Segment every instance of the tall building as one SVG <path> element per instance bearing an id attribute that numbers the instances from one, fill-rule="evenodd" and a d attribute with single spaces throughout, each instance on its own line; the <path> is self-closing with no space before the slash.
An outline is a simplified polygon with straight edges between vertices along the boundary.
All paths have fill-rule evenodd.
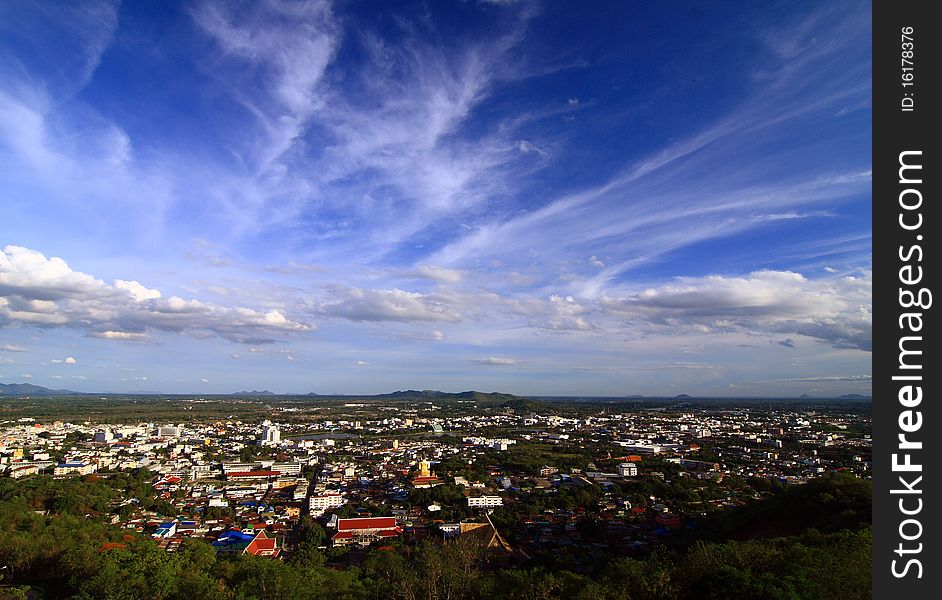
<path id="1" fill-rule="evenodd" d="M 262 429 L 258 440 L 260 445 L 274 445 L 279 443 L 281 439 L 279 427 L 266 420 L 262 425 Z"/>

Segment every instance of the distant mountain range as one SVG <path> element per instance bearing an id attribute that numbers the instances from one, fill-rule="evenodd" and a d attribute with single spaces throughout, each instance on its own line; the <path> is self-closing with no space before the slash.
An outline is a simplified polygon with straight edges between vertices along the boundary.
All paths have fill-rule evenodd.
<path id="1" fill-rule="evenodd" d="M 62 389 L 55 390 L 31 384 L 23 383 L 6 384 L 0 383 L 0 396 L 50 396 L 73 395 L 80 395 L 84 392 L 77 392 L 72 390 Z"/>
<path id="2" fill-rule="evenodd" d="M 492 400 L 496 399 L 509 400 L 518 397 L 511 394 L 507 394 L 495 392 L 488 393 L 475 391 L 468 391 L 457 393 L 452 393 L 435 390 L 405 390 L 390 393 L 374 395 L 370 397 L 381 399 L 437 399 L 460 400 Z"/>
<path id="3" fill-rule="evenodd" d="M 320 394 L 312 392 L 307 394 L 280 394 L 267 390 L 257 390 L 247 391 L 243 390 L 232 394 L 209 394 L 213 396 L 245 397 L 243 398 L 284 396 L 329 398 L 358 398 L 380 400 L 429 400 L 452 401 L 472 401 L 480 404 L 501 405 L 510 408 L 524 408 L 524 403 L 534 399 L 553 400 L 553 398 L 537 396 L 530 399 L 505 393 L 470 391 L 456 393 L 444 392 L 437 390 L 402 390 L 390 393 L 370 395 L 340 394 Z M 18 383 L 8 384 L 0 383 L 0 396 L 54 396 L 101 395 L 173 395 L 155 391 L 115 392 L 81 392 L 65 389 L 52 389 L 28 383 Z M 871 395 L 845 394 L 831 399 L 846 400 L 871 400 Z M 696 398 L 686 394 L 680 394 L 673 397 L 674 400 L 691 400 Z M 804 394 L 798 399 L 828 399 Z M 648 397 L 635 395 L 622 397 L 626 399 L 647 399 Z M 580 401 L 592 401 L 593 397 L 579 397 Z"/>

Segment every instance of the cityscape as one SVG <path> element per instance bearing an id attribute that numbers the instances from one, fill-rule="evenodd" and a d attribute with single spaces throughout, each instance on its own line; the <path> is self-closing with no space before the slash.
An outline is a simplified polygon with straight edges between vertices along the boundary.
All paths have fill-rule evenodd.
<path id="1" fill-rule="evenodd" d="M 873 456 L 873 380 L 872 6 L 870 2 L 564 2 L 545 0 L 181 0 L 164 2 L 30 0 L 0 3 L 0 600 L 727 600 L 859 600 L 872 594 L 873 481 L 880 483 L 884 461 Z M 900 413 L 901 444 L 921 448 L 922 412 Z M 900 247 L 907 285 L 922 281 L 923 246 Z M 922 337 L 903 337 L 899 362 L 922 356 Z M 899 535 L 921 547 L 922 522 L 911 518 Z M 916 34 L 907 24 L 900 56 L 912 63 Z M 913 151 L 905 172 L 922 173 L 921 151 Z M 908 190 L 915 207 L 922 224 L 922 193 Z"/>
<path id="2" fill-rule="evenodd" d="M 188 544 L 203 543 L 219 556 L 250 556 L 359 574 L 375 569 L 378 555 L 463 543 L 475 544 L 474 565 L 491 569 L 551 568 L 585 577 L 618 558 L 643 560 L 659 548 L 685 549 L 696 540 L 791 535 L 813 528 L 823 533 L 861 529 L 869 525 L 870 401 L 798 398 L 746 402 L 720 399 L 524 398 L 503 394 L 406 391 L 366 397 L 282 396 L 246 392 L 232 397 L 18 397 L 5 404 L 0 455 L 6 482 L 0 488 L 4 500 L 27 499 L 42 516 L 62 511 L 62 500 L 37 481 L 77 482 L 100 487 L 100 493 L 70 509 L 152 543 L 164 553 L 187 552 Z M 846 557 L 842 568 L 868 568 L 869 552 L 865 547 Z M 359 583 L 374 586 L 371 593 L 396 597 L 394 578 Z M 440 594 L 440 590 L 417 582 L 413 594 Z M 140 421 L 135 415 L 161 414 L 161 421 Z M 95 419 L 76 422 L 75 414 L 93 415 Z M 6 548 L 3 561 L 18 564 Z"/>

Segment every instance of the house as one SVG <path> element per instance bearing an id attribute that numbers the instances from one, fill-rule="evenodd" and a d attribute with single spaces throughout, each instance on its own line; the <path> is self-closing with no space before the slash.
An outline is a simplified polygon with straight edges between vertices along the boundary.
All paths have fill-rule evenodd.
<path id="1" fill-rule="evenodd" d="M 399 536 L 402 532 L 394 517 L 372 517 L 368 518 L 337 519 L 337 531 L 331 539 L 334 546 L 354 545 L 367 546 L 375 541 Z"/>
<path id="2" fill-rule="evenodd" d="M 452 524 L 448 530 L 444 530 L 447 539 L 457 537 L 482 546 L 490 559 L 506 566 L 511 561 L 525 561 L 531 559 L 523 550 L 513 548 L 499 533 L 490 518 L 485 515 L 486 523 L 470 523 L 464 522 L 457 524 L 458 529 L 456 533 Z"/>
<path id="3" fill-rule="evenodd" d="M 243 553 L 258 556 L 263 556 L 275 558 L 280 554 L 281 549 L 277 547 L 277 538 L 269 536 L 265 530 L 260 530 L 246 547 Z"/>
<path id="4" fill-rule="evenodd" d="M 158 539 L 171 537 L 175 535 L 177 531 L 177 522 L 166 522 L 160 524 L 156 531 L 154 532 L 153 537 Z"/>
<path id="5" fill-rule="evenodd" d="M 35 475 L 39 473 L 39 466 L 29 464 L 27 465 L 19 465 L 15 463 L 9 467 L 7 474 L 12 478 L 17 479 L 29 475 Z"/>
<path id="6" fill-rule="evenodd" d="M 217 540 L 210 544 L 219 552 L 243 552 L 254 539 L 255 535 L 234 529 L 230 529 L 222 533 Z"/>

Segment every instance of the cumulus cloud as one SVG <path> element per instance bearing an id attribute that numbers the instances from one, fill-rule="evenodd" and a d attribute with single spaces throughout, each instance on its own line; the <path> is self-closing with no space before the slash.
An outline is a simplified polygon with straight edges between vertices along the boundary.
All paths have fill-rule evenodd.
<path id="1" fill-rule="evenodd" d="M 20 346 L 13 344 L 4 344 L 0 346 L 0 351 L 9 352 L 27 352 L 28 350 Z"/>
<path id="2" fill-rule="evenodd" d="M 453 321 L 459 321 L 461 316 L 449 306 L 429 295 L 397 289 L 387 290 L 368 290 L 344 287 L 333 290 L 335 299 L 319 306 L 316 310 L 325 316 L 342 318 L 354 321 Z"/>
<path id="3" fill-rule="evenodd" d="M 590 331 L 599 329 L 583 316 L 589 310 L 580 304 L 571 296 L 564 297 L 551 295 L 548 303 L 543 304 L 546 314 L 546 319 L 541 322 L 533 322 L 536 326 L 555 331 Z"/>
<path id="4" fill-rule="evenodd" d="M 824 279 L 809 279 L 796 272 L 764 270 L 741 277 L 711 276 L 699 278 L 683 277 L 669 283 L 620 298 L 606 298 L 601 301 L 604 309 L 618 315 L 680 330 L 686 327 L 695 327 L 702 331 L 721 331 L 736 330 L 809 336 L 839 348 L 871 349 L 872 307 L 871 294 L 872 282 L 869 272 L 861 277 L 847 277 Z"/>
<path id="5" fill-rule="evenodd" d="M 38 251 L 11 245 L 0 251 L 0 325 L 8 323 L 46 327 L 72 327 L 85 330 L 95 337 L 118 340 L 142 340 L 149 329 L 198 335 L 214 334 L 233 341 L 247 343 L 271 342 L 290 333 L 313 329 L 313 325 L 308 325 L 288 319 L 282 311 L 275 309 L 262 311 L 241 307 L 228 307 L 172 296 L 165 299 L 158 290 L 150 289 L 135 281 L 118 280 L 111 284 L 73 269 L 60 257 L 48 258 Z"/>
<path id="6" fill-rule="evenodd" d="M 109 331 L 93 331 L 88 335 L 104 339 L 131 341 L 143 341 L 149 338 L 145 333 L 121 331 Z"/>
<path id="7" fill-rule="evenodd" d="M 473 362 L 481 365 L 496 366 L 512 366 L 518 364 L 518 360 L 511 358 L 490 356 L 492 357 L 486 357 L 474 360 Z"/>

